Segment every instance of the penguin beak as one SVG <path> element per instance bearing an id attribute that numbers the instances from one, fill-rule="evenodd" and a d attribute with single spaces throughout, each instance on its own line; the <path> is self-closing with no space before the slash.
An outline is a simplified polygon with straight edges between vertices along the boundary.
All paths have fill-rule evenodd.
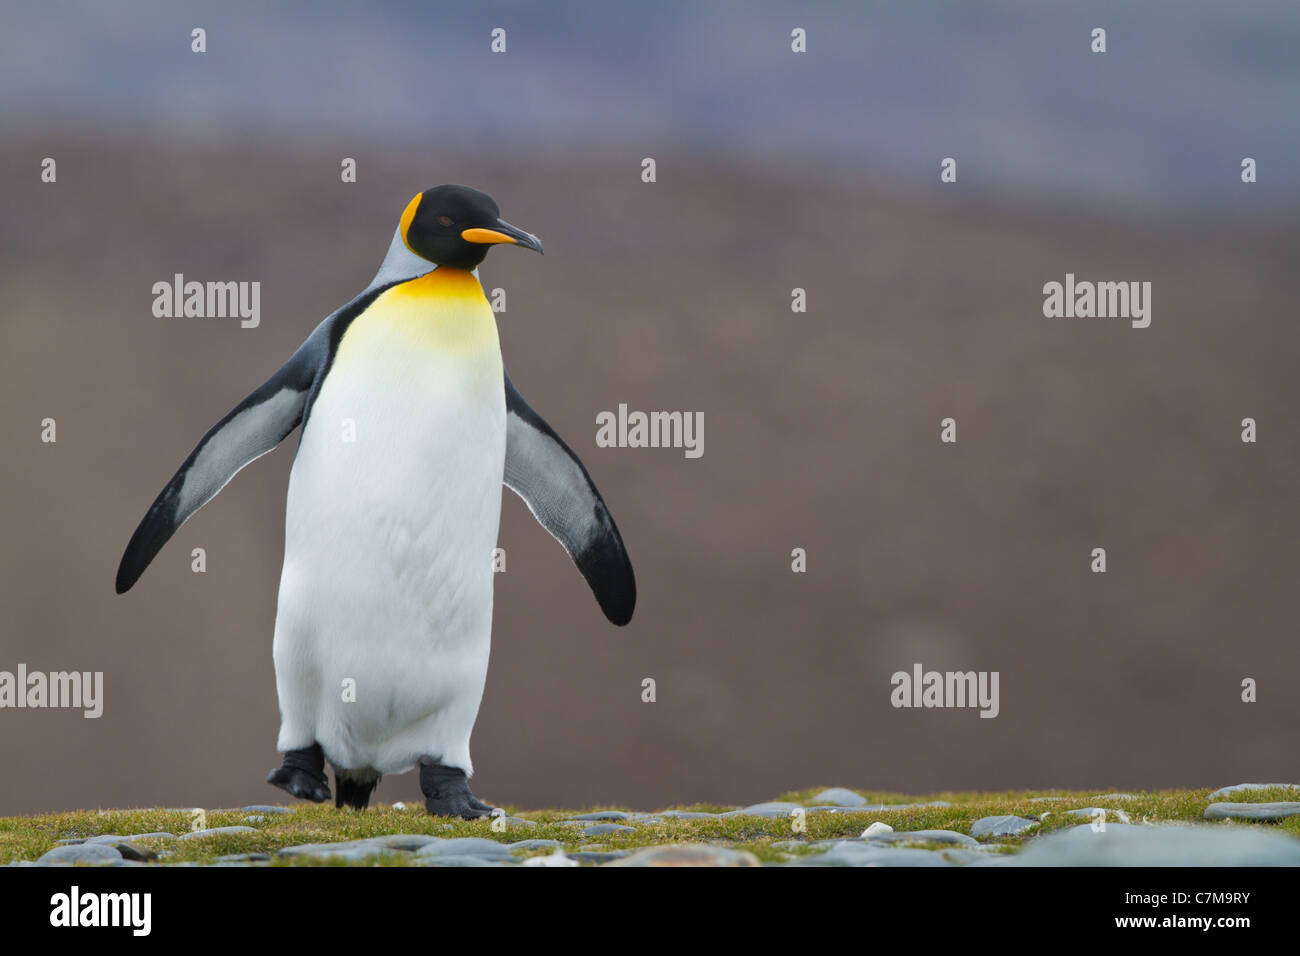
<path id="1" fill-rule="evenodd" d="M 491 228 L 468 228 L 461 233 L 461 238 L 466 241 L 479 244 L 495 244 L 506 243 L 515 244 L 542 254 L 543 250 L 541 242 L 537 237 L 510 224 L 499 218 Z"/>

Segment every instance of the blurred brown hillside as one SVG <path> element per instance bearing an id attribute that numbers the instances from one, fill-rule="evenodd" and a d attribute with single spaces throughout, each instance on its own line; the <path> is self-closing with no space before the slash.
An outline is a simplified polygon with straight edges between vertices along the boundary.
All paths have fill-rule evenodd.
<path id="1" fill-rule="evenodd" d="M 42 138 L 12 139 L 0 155 L 3 432 L 0 670 L 104 670 L 106 705 L 99 721 L 66 711 L 0 711 L 0 813 L 105 805 L 219 806 L 268 801 L 278 720 L 270 649 L 283 536 L 283 494 L 297 438 L 245 471 L 177 534 L 129 595 L 113 595 L 116 562 L 144 510 L 203 432 L 282 363 L 319 320 L 369 282 L 409 196 L 437 182 L 464 182 L 492 193 L 506 218 L 544 238 L 546 257 L 494 250 L 481 275 L 509 295 L 500 326 L 506 365 L 519 389 L 583 458 L 618 520 L 638 574 L 640 605 L 628 629 L 610 627 L 564 554 L 512 495 L 505 499 L 492 666 L 473 743 L 479 795 L 523 806 L 755 801 L 796 786 L 834 784 L 913 792 L 1022 787 L 1151 787 L 1294 778 L 1297 733 L 1300 426 L 1299 222 L 1142 221 L 1117 208 L 1034 207 L 1023 201 L 968 200 L 961 186 L 900 195 L 886 182 L 767 177 L 660 150 L 658 184 L 639 182 L 640 152 L 591 157 L 584 166 L 411 152 L 359 157 L 359 183 L 340 184 L 337 161 L 358 146 L 327 141 L 276 154 L 247 143 L 178 147 L 159 141 Z M 1000 671 L 1001 716 L 890 708 L 890 673 L 912 666 Z M 1080 279 L 1152 281 L 1153 325 L 1141 331 L 1118 319 L 1043 319 L 1041 287 L 1070 271 Z M 595 448 L 595 415 L 622 402 L 632 409 L 704 412 L 704 457 L 688 461 L 679 450 Z M 153 318 L 151 286 L 177 273 L 189 279 L 261 281 L 261 323 Z M 383 782 L 380 800 L 419 799 L 410 774 Z M 40 184 L 36 163 L 57 156 L 58 184 Z M 1088 573 L 1092 548 L 1107 548 L 1109 573 Z M 1259 703 L 1239 703 L 1242 678 L 1259 680 Z M 958 444 L 940 444 L 939 421 L 957 419 Z M 1241 444 L 1240 421 L 1258 420 L 1259 443 Z M 807 548 L 808 573 L 790 573 L 793 547 Z M 791 288 L 807 289 L 808 313 L 790 312 Z M 207 574 L 190 573 L 192 548 L 207 549 Z M 43 418 L 57 419 L 58 443 L 40 443 Z M 640 701 L 644 677 L 657 681 L 657 702 Z"/>

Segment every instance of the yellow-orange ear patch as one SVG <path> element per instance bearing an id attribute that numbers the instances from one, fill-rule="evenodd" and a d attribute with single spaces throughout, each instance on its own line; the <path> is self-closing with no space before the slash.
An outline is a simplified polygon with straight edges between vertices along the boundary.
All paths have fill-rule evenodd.
<path id="1" fill-rule="evenodd" d="M 399 226 L 400 234 L 403 241 L 412 252 L 416 252 L 411 247 L 408 238 L 408 230 L 417 212 L 424 193 L 418 193 L 407 205 L 400 219 Z"/>

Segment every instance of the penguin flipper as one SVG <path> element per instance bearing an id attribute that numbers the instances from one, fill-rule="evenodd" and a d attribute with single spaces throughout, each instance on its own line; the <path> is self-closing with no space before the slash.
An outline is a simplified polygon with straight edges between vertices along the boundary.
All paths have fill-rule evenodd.
<path id="1" fill-rule="evenodd" d="M 606 618 L 618 626 L 630 622 L 636 602 L 636 587 L 632 567 L 615 522 L 581 461 L 540 416 L 522 398 L 506 374 L 507 436 L 504 484 L 524 501 L 535 518 L 563 547 L 588 582 Z"/>
<path id="2" fill-rule="evenodd" d="M 147 511 L 128 543 L 116 575 L 116 591 L 120 594 L 130 589 L 177 529 L 214 496 L 246 465 L 275 448 L 302 420 L 305 404 L 328 354 L 329 320 L 325 321 L 271 378 L 251 393 L 205 434 Z"/>

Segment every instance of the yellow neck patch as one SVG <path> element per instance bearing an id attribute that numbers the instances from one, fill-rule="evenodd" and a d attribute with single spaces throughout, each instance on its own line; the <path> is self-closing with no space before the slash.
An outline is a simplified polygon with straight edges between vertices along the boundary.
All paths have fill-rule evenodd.
<path id="1" fill-rule="evenodd" d="M 443 266 L 439 267 L 420 277 L 395 286 L 382 297 L 416 298 L 427 301 L 431 305 L 454 302 L 462 306 L 469 306 L 480 302 L 490 310 L 480 282 L 470 271 Z"/>
<path id="2" fill-rule="evenodd" d="M 477 278 L 471 272 L 440 266 L 426 275 L 400 284 L 386 291 L 349 327 L 340 346 L 340 351 L 356 333 L 365 338 L 368 332 L 380 333 L 381 329 L 400 337 L 412 347 L 445 351 L 476 352 L 484 350 L 500 353 L 495 316 Z"/>

